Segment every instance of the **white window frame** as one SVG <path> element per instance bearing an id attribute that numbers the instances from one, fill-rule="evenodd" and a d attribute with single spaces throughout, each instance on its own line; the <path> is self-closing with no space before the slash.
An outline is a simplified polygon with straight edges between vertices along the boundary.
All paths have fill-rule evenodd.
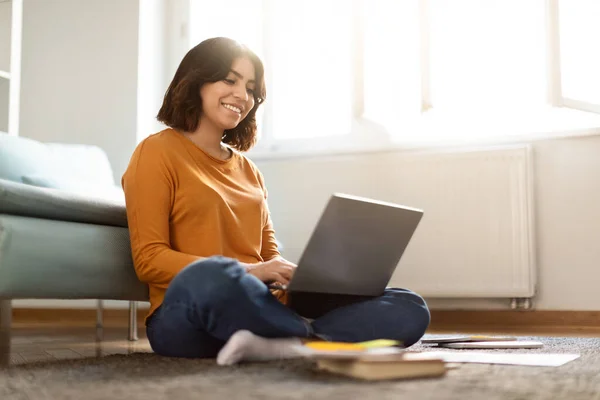
<path id="1" fill-rule="evenodd" d="M 550 104 L 556 107 L 563 107 L 572 109 L 600 114 L 600 104 L 597 104 L 566 97 L 562 93 L 561 65 L 560 56 L 560 35 L 559 12 L 559 0 L 546 0 L 547 29 L 548 57 L 547 63 L 548 73 L 548 92 L 549 96 L 548 100 Z"/>
<path id="2" fill-rule="evenodd" d="M 364 108 L 363 71 L 362 53 L 363 47 L 361 32 L 360 0 L 352 0 L 348 2 L 354 9 L 355 36 L 354 71 L 353 92 L 354 96 L 352 130 L 344 136 L 336 135 L 305 139 L 275 139 L 272 134 L 272 121 L 269 117 L 271 109 L 271 99 L 267 99 L 265 103 L 262 137 L 250 154 L 255 158 L 273 158 L 327 154 L 360 153 L 385 150 L 392 148 L 419 148 L 451 145 L 456 138 L 447 137 L 434 141 L 421 139 L 418 128 L 414 137 L 402 142 L 394 141 L 392 135 L 362 116 Z M 558 0 L 546 0 L 547 92 L 547 103 L 554 108 L 572 109 L 574 114 L 581 112 L 600 113 L 600 106 L 564 97 L 561 90 L 560 49 L 558 18 Z M 170 0 L 167 5 L 168 35 L 169 50 L 167 56 L 168 70 L 174 71 L 177 64 L 189 48 L 189 20 L 190 0 Z M 572 129 L 568 122 L 559 130 L 548 130 L 544 127 L 535 132 L 521 132 L 513 134 L 484 136 L 469 141 L 468 145 L 489 144 L 502 144 L 558 137 L 600 135 L 600 114 L 597 121 L 586 122 L 584 127 L 574 122 Z M 423 115 L 436 106 L 431 102 L 430 89 L 429 26 L 430 19 L 428 12 L 429 0 L 419 0 L 421 55 L 420 56 L 421 76 L 421 110 Z M 265 46 L 265 63 L 269 62 L 269 49 Z M 271 77 L 266 75 L 267 86 Z M 268 7 L 269 2 L 265 0 L 263 4 Z"/>
<path id="3" fill-rule="evenodd" d="M 329 152 L 333 149 L 337 151 L 352 151 L 364 147 L 368 142 L 368 130 L 362 126 L 367 122 L 362 116 L 364 109 L 364 88 L 362 53 L 363 49 L 362 44 L 360 8 L 361 0 L 349 0 L 348 4 L 353 8 L 353 31 L 355 44 L 352 56 L 354 61 L 352 66 L 354 73 L 354 78 L 352 82 L 348 82 L 352 87 L 352 113 L 351 130 L 347 132 L 341 132 L 337 135 L 310 138 L 276 139 L 273 134 L 274 130 L 271 118 L 273 101 L 267 97 L 264 107 L 264 114 L 262 136 L 252 151 L 253 155 L 262 155 L 283 152 L 287 154 L 294 153 L 304 154 L 309 151 L 318 153 Z M 265 63 L 269 63 L 269 47 L 265 36 L 263 49 L 265 56 Z M 268 92 L 269 82 L 273 81 L 272 77 L 267 70 L 265 76 Z M 269 0 L 263 0 L 263 9 L 269 14 Z M 263 22 L 267 26 L 266 30 L 270 30 L 270 20 Z M 380 144 L 373 146 L 379 148 Z M 362 147 L 358 147 L 361 142 Z"/>

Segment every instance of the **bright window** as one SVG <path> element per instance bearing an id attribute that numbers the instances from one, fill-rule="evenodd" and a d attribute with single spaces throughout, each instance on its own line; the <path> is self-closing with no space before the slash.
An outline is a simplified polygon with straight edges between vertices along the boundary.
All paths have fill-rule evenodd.
<path id="1" fill-rule="evenodd" d="M 269 18 L 265 44 L 269 49 L 270 89 L 271 87 L 272 136 L 276 139 L 286 139 L 307 138 L 322 136 L 324 132 L 335 136 L 349 133 L 352 116 L 352 99 L 353 95 L 352 78 L 352 38 L 353 28 L 352 10 L 347 0 L 306 0 L 294 2 L 276 0 L 269 2 L 268 14 Z"/>
<path id="2" fill-rule="evenodd" d="M 487 113 L 492 110 L 521 109 L 527 107 L 540 107 L 544 104 L 546 80 L 545 71 L 545 29 L 544 10 L 545 0 L 429 0 L 430 23 L 431 101 L 434 108 L 456 111 L 462 110 L 483 112 Z"/>
<path id="3" fill-rule="evenodd" d="M 561 0 L 559 4 L 560 59 L 562 94 L 564 98 L 600 105 L 600 54 L 598 50 L 600 35 L 600 0 Z"/>
<path id="4" fill-rule="evenodd" d="M 364 32 L 364 117 L 379 123 L 391 129 L 399 125 L 398 120 L 414 120 L 421 113 L 421 94 L 419 0 L 380 0 L 364 3 L 362 12 Z"/>
<path id="5" fill-rule="evenodd" d="M 270 149 L 300 149 L 302 143 L 323 146 L 348 146 L 349 141 L 364 146 L 385 137 L 397 139 L 415 137 L 432 126 L 450 130 L 447 121 L 458 124 L 451 134 L 459 134 L 462 123 L 495 125 L 494 121 L 507 120 L 527 129 L 536 129 L 535 117 L 542 120 L 552 105 L 565 105 L 575 109 L 581 104 L 600 103 L 600 57 L 592 45 L 600 35 L 600 0 L 305 0 L 296 2 L 280 0 L 231 0 L 224 2 L 189 1 L 190 47 L 209 37 L 228 36 L 250 46 L 264 61 L 267 81 L 267 101 L 258 116 L 262 139 Z M 550 93 L 558 93 L 579 103 L 549 101 Z"/>
<path id="6" fill-rule="evenodd" d="M 190 48 L 207 38 L 219 36 L 228 37 L 247 45 L 260 56 L 263 56 L 263 37 L 261 28 L 263 20 L 262 0 L 238 0 L 218 1 L 190 0 L 190 21 L 189 26 Z"/>

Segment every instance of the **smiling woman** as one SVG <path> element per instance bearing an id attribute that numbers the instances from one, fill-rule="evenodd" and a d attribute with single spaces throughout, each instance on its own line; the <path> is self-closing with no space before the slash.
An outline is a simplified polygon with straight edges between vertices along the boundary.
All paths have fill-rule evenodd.
<path id="1" fill-rule="evenodd" d="M 157 118 L 169 128 L 145 138 L 135 150 L 122 180 L 125 195 L 134 266 L 139 279 L 149 285 L 151 307 L 148 320 L 148 335 L 153 348 L 163 354 L 186 356 L 211 356 L 220 348 L 219 343 L 234 332 L 209 332 L 208 328 L 199 335 L 196 327 L 186 325 L 188 307 L 199 307 L 198 299 L 184 299 L 189 293 L 196 293 L 213 302 L 226 294 L 215 290 L 225 283 L 233 284 L 242 279 L 260 295 L 276 315 L 287 309 L 280 301 L 286 300 L 281 292 L 271 293 L 265 283 L 276 282 L 286 285 L 296 266 L 280 257 L 266 201 L 267 192 L 262 175 L 255 165 L 241 153 L 252 147 L 256 141 L 255 112 L 265 98 L 263 66 L 259 58 L 247 48 L 230 39 L 218 37 L 205 40 L 190 50 L 182 60 L 166 93 Z M 287 328 L 291 333 L 301 335 L 307 333 L 303 320 L 290 312 Z M 233 328 L 226 322 L 227 330 Z"/>
<path id="2" fill-rule="evenodd" d="M 258 106 L 265 100 L 264 71 L 262 63 L 253 52 L 231 40 L 223 38 L 214 38 L 203 42 L 189 51 L 182 61 L 166 93 L 164 102 L 157 116 L 158 120 L 173 128 L 177 129 L 205 150 L 218 150 L 221 139 L 226 143 L 241 151 L 249 150 L 256 142 L 256 113 Z M 199 129 L 212 131 L 207 135 L 199 135 Z M 210 138 L 210 143 L 205 142 L 205 138 Z"/>
<path id="3" fill-rule="evenodd" d="M 243 153 L 256 143 L 256 111 L 266 97 L 262 62 L 251 50 L 230 39 L 219 37 L 205 40 L 190 50 L 181 62 L 165 95 L 158 119 L 170 127 L 143 140 L 135 150 L 122 181 L 125 193 L 128 223 L 135 270 L 140 280 L 149 285 L 151 307 L 147 321 L 147 335 L 153 349 L 161 355 L 187 357 L 213 357 L 220 353 L 222 363 L 231 363 L 240 358 L 239 346 L 245 346 L 250 341 L 258 357 L 280 357 L 288 353 L 280 347 L 295 344 L 296 338 L 315 337 L 356 342 L 388 337 L 410 346 L 422 336 L 429 322 L 429 312 L 423 299 L 415 293 L 401 289 L 386 290 L 381 296 L 334 310 L 313 322 L 299 315 L 287 306 L 287 294 L 283 290 L 292 278 L 296 266 L 280 256 L 267 202 L 267 191 L 261 172 Z M 291 337 L 292 342 L 273 341 Z"/>

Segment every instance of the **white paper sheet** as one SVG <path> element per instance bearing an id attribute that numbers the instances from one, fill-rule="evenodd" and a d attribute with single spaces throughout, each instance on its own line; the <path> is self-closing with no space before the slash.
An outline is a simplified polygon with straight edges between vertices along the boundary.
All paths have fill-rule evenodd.
<path id="1" fill-rule="evenodd" d="M 460 351 L 456 352 L 428 351 L 427 353 L 432 354 L 443 359 L 445 361 L 451 363 L 473 363 L 496 364 L 534 366 L 539 366 L 556 367 L 561 366 L 580 357 L 580 354 L 534 354 L 512 353 L 488 353 L 482 352 Z"/>

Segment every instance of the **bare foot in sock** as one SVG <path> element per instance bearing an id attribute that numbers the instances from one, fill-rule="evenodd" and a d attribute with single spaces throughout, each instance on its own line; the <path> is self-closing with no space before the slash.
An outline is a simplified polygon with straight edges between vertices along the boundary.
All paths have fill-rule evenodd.
<path id="1" fill-rule="evenodd" d="M 243 361 L 261 361 L 276 360 L 299 357 L 303 354 L 297 347 L 302 343 L 300 339 L 296 338 L 283 338 L 271 339 L 258 336 L 247 330 L 240 330 L 233 334 L 219 353 L 217 357 L 217 363 L 220 365 L 231 365 Z"/>

